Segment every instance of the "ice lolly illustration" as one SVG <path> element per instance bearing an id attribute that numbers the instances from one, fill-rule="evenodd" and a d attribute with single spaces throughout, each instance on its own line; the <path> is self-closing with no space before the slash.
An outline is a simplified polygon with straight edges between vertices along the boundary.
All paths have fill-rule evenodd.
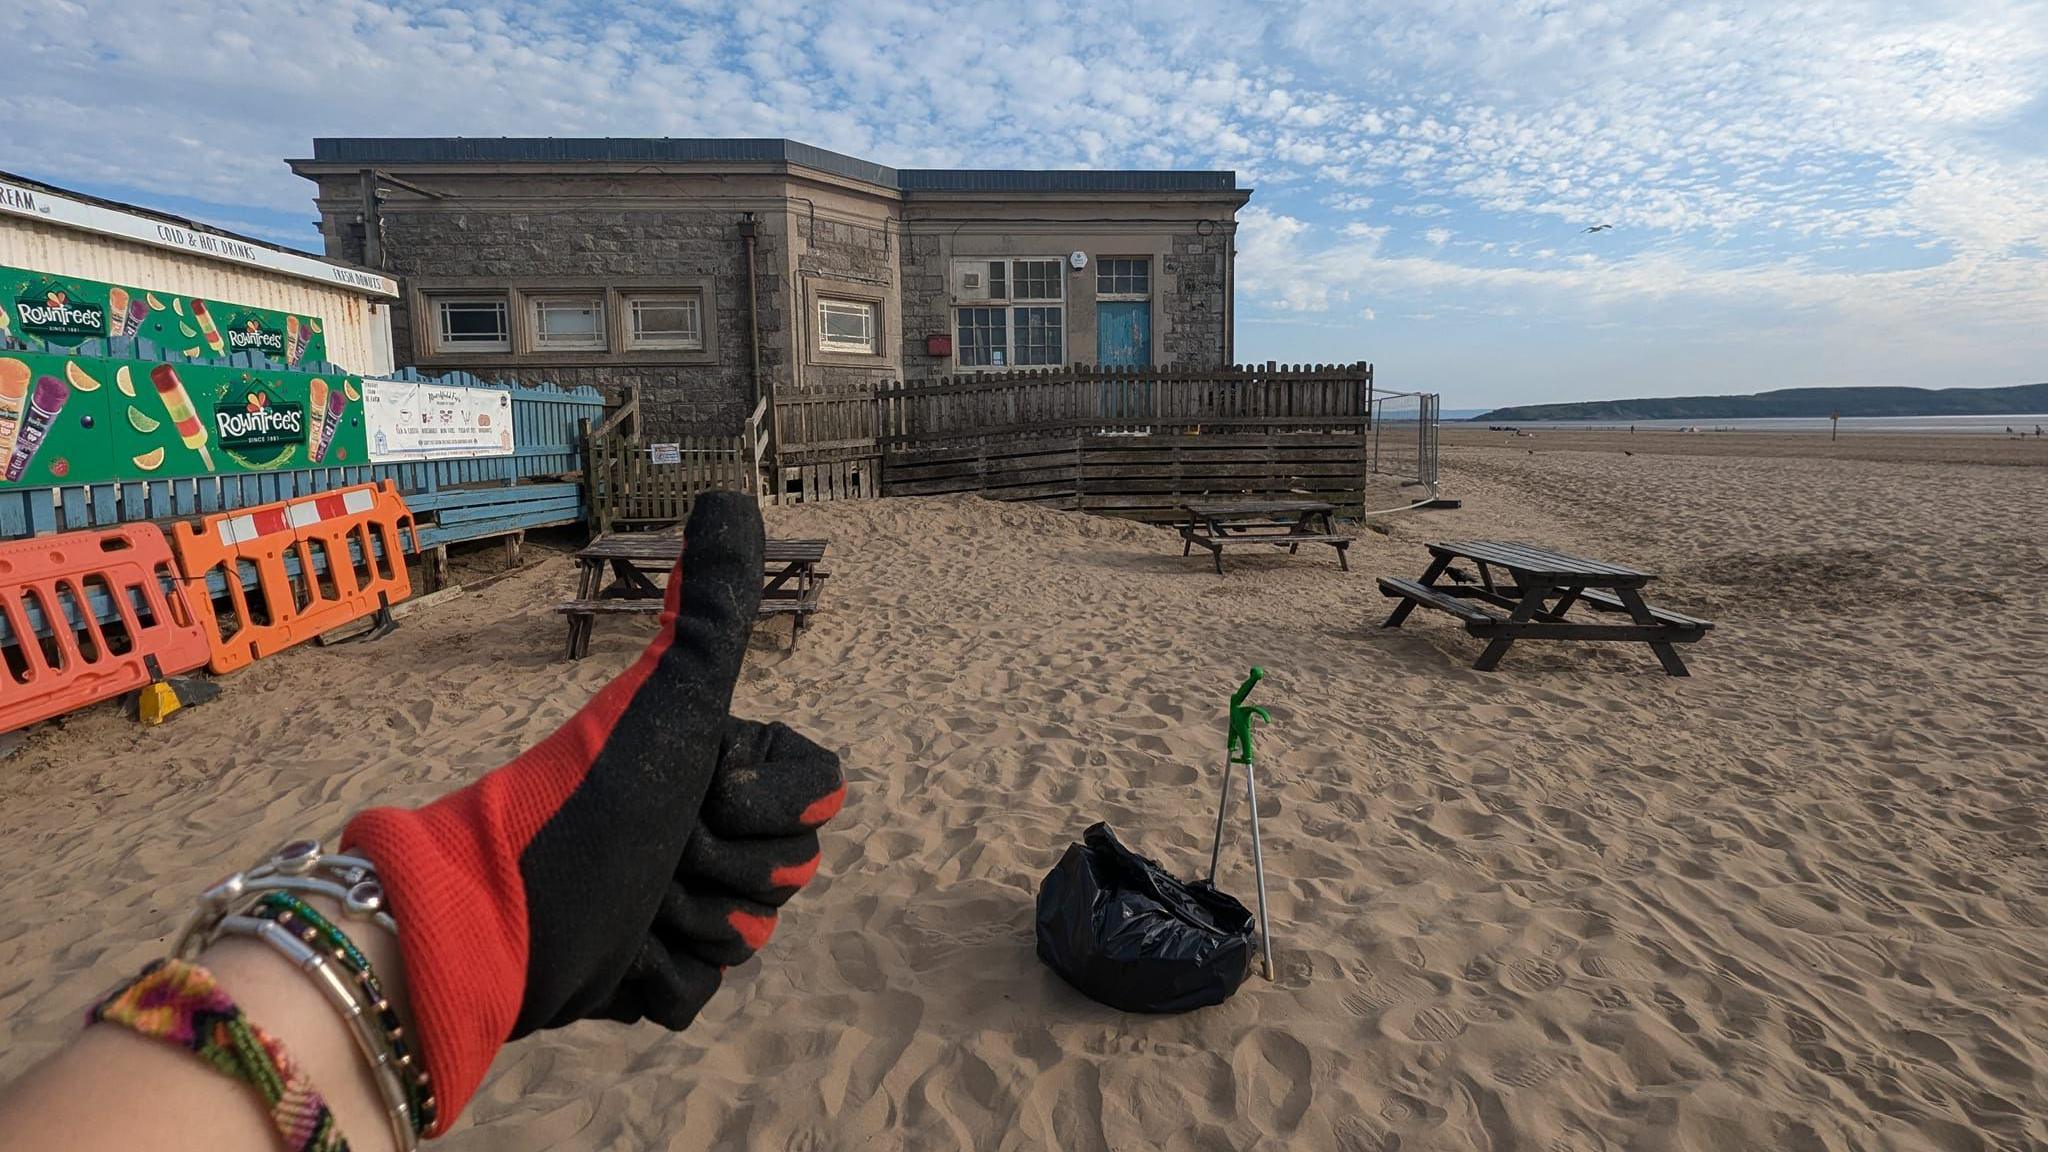
<path id="1" fill-rule="evenodd" d="M 309 344 L 312 333 L 310 327 L 304 324 L 295 316 L 287 316 L 287 365 L 295 365 L 301 360 Z"/>
<path id="2" fill-rule="evenodd" d="M 206 308 L 204 301 L 197 299 L 191 300 L 192 314 L 198 323 L 207 345 L 216 355 L 224 353 L 225 347 L 222 335 Z"/>
<path id="3" fill-rule="evenodd" d="M 317 377 L 309 381 L 309 397 L 308 412 L 309 426 L 308 443 L 312 447 L 311 460 L 317 462 L 321 457 L 320 445 L 326 422 L 326 405 L 330 390 L 325 380 Z"/>
<path id="4" fill-rule="evenodd" d="M 72 387 L 57 377 L 45 375 L 38 379 L 6 465 L 5 479 L 16 482 L 25 473 L 70 394 Z"/>
<path id="5" fill-rule="evenodd" d="M 129 334 L 125 329 L 130 299 L 129 295 L 124 288 L 114 286 L 109 289 L 109 306 L 107 312 L 108 334 L 113 337 L 122 337 Z"/>
<path id="6" fill-rule="evenodd" d="M 149 312 L 146 302 L 140 299 L 134 299 L 128 305 L 125 315 L 119 318 L 119 336 L 131 337 L 136 335 Z"/>
<path id="7" fill-rule="evenodd" d="M 199 453 L 205 467 L 211 472 L 213 466 L 207 446 L 207 435 L 187 392 L 170 364 L 160 364 L 151 370 L 151 378 L 182 442 Z"/>
<path id="8" fill-rule="evenodd" d="M 26 364 L 20 360 L 0 359 L 0 461 L 5 461 L 12 453 L 26 403 L 31 374 Z"/>
<path id="9" fill-rule="evenodd" d="M 330 390 L 328 394 L 323 419 L 318 427 L 318 433 L 311 455 L 312 462 L 317 463 L 324 458 L 343 416 L 347 402 L 345 394 L 339 390 Z"/>

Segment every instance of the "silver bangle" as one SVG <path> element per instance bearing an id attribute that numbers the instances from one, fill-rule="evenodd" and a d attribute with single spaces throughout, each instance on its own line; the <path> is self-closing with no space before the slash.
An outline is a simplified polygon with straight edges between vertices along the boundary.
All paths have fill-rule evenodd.
<path id="1" fill-rule="evenodd" d="M 197 950 L 187 951 L 191 941 L 208 934 L 252 892 L 279 890 L 318 895 L 337 901 L 348 919 L 372 922 L 396 935 L 397 923 L 385 910 L 384 890 L 370 861 L 353 855 L 322 853 L 319 840 L 301 839 L 284 844 L 261 863 L 227 877 L 202 892 L 197 909 L 186 919 L 173 943 L 173 955 L 188 958 Z"/>
<path id="2" fill-rule="evenodd" d="M 370 1064 L 373 1078 L 385 1103 L 399 1152 L 417 1152 L 417 1139 L 404 1089 L 392 1066 L 393 1055 L 374 1026 L 363 1003 L 346 977 L 324 956 L 277 923 L 260 917 L 232 914 L 220 919 L 200 948 L 208 946 L 225 934 L 261 939 L 311 977 L 343 1017 L 359 1051 Z"/>

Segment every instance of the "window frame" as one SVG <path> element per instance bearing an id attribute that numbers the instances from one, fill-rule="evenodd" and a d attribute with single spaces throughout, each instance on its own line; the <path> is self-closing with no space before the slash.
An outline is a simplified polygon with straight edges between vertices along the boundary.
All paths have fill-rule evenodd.
<path id="1" fill-rule="evenodd" d="M 601 289 L 588 291 L 543 291 L 521 294 L 530 325 L 528 345 L 531 351 L 542 353 L 608 353 L 612 350 L 608 323 L 607 292 Z M 543 316 L 550 305 L 576 301 L 595 313 L 590 342 L 565 342 L 558 338 L 551 340 L 544 332 Z"/>
<path id="2" fill-rule="evenodd" d="M 1150 300 L 1153 294 L 1151 269 L 1152 261 L 1151 256 L 1103 256 L 1096 259 L 1096 300 L 1129 301 Z M 1115 291 L 1114 286 L 1120 274 L 1110 269 L 1118 265 L 1136 265 L 1143 269 L 1144 290 Z M 1111 290 L 1105 291 L 1102 285 L 1106 275 L 1112 286 Z M 1128 271 L 1121 275 L 1128 283 L 1132 278 Z"/>
<path id="3" fill-rule="evenodd" d="M 426 296 L 428 307 L 429 342 L 437 354 L 456 356 L 485 353 L 509 353 L 513 346 L 513 313 L 511 293 L 505 292 L 476 291 L 436 293 Z M 501 320 L 501 338 L 493 341 L 449 340 L 445 310 L 449 305 L 495 305 Z"/>
<path id="4" fill-rule="evenodd" d="M 1013 366 L 1009 362 L 1009 347 L 1010 321 L 1008 305 L 990 303 L 986 304 L 963 304 L 953 308 L 954 348 L 954 365 L 956 372 L 1007 371 Z M 991 313 L 998 317 L 993 324 L 977 323 L 972 330 L 989 332 L 999 339 L 1000 348 L 996 340 L 987 342 L 987 351 L 992 354 L 1000 351 L 1003 362 L 969 363 L 965 359 L 968 348 L 981 345 L 968 339 L 968 328 L 964 326 L 965 314 L 970 312 Z"/>
<path id="5" fill-rule="evenodd" d="M 618 293 L 620 299 L 621 343 L 623 351 L 668 351 L 703 352 L 706 346 L 706 332 L 704 300 L 701 291 L 655 291 L 625 290 Z M 638 314 L 643 303 L 664 307 L 687 305 L 694 315 L 695 337 L 677 338 L 664 336 L 644 338 L 637 330 Z"/>
<path id="6" fill-rule="evenodd" d="M 881 354 L 882 303 L 875 298 L 839 294 L 822 290 L 814 293 L 812 313 L 818 322 L 813 334 L 816 352 L 836 356 L 856 356 L 871 357 Z M 865 344 L 839 343 L 827 330 L 826 318 L 829 307 L 835 305 L 865 311 L 867 332 Z"/>
<path id="7" fill-rule="evenodd" d="M 957 255 L 951 258 L 956 265 L 976 266 L 986 277 L 983 299 L 974 300 L 956 297 L 949 301 L 953 349 L 951 368 L 954 374 L 997 372 L 1054 367 L 1064 364 L 1071 340 L 1071 292 L 1069 288 L 1069 261 L 1065 255 Z M 985 351 L 1002 353 L 1003 364 L 977 364 L 966 362 L 970 343 L 962 324 L 964 312 L 994 311 L 1001 314 L 1000 326 L 992 330 L 987 324 L 977 325 L 975 331 L 998 331 L 1002 337 L 1001 345 L 990 344 Z M 1058 345 L 1050 351 L 1051 358 L 1020 364 L 1017 357 L 1025 346 L 1020 338 L 1019 324 L 1029 324 L 1033 331 L 1055 330 L 1058 334 Z M 1020 275 L 1020 266 L 1044 264 L 1050 269 L 1050 277 Z M 1047 285 L 1055 295 L 1020 295 L 1026 284 Z M 1047 325 L 1044 311 L 1053 313 L 1053 323 Z M 995 294 L 999 284 L 1002 295 Z"/>
<path id="8" fill-rule="evenodd" d="M 733 299 L 719 300 L 716 277 L 660 275 L 429 276 L 407 277 L 403 323 L 393 325 L 412 348 L 412 362 L 422 368 L 465 370 L 524 368 L 716 366 L 721 363 L 722 343 L 719 330 L 723 307 L 733 306 Z M 630 320 L 625 301 L 631 297 L 695 295 L 699 300 L 702 348 L 631 347 Z M 603 297 L 605 346 L 569 348 L 537 346 L 531 298 L 567 296 Z M 439 321 L 435 300 L 483 299 L 507 301 L 510 347 L 495 342 L 484 349 L 438 342 Z"/>

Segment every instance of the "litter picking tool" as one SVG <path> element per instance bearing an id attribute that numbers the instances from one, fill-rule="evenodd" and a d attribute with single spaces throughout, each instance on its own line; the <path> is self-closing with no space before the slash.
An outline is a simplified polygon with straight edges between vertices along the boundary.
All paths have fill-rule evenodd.
<path id="1" fill-rule="evenodd" d="M 1253 863 L 1257 887 L 1257 902 L 1263 975 L 1269 981 L 1274 979 L 1272 940 L 1268 915 L 1259 823 L 1252 721 L 1254 717 L 1265 723 L 1271 724 L 1271 716 L 1263 707 L 1246 705 L 1245 701 L 1253 689 L 1266 676 L 1262 668 L 1255 666 L 1231 698 L 1228 717 L 1225 773 L 1220 801 L 1208 880 L 1211 887 L 1215 885 L 1227 813 L 1230 807 L 1233 772 L 1235 765 L 1243 764 L 1249 808 Z"/>

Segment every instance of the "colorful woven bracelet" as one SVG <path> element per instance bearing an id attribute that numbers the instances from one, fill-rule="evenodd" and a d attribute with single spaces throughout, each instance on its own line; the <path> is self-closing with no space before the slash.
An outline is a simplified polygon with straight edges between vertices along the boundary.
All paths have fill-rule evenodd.
<path id="1" fill-rule="evenodd" d="M 108 995 L 90 1011 L 87 1022 L 104 1021 L 190 1050 L 223 1074 L 252 1085 L 261 1096 L 273 1122 L 288 1148 L 296 1152 L 345 1152 L 349 1147 L 320 1093 L 277 1040 L 250 1022 L 204 967 L 167 958 L 151 963 L 137 976 Z"/>
<path id="2" fill-rule="evenodd" d="M 405 1089 L 415 1134 L 423 1134 L 435 1121 L 438 1109 L 424 1061 L 413 1056 L 403 1029 L 368 960 L 341 928 L 288 890 L 264 892 L 248 914 L 273 921 L 310 946 L 324 946 L 357 981 L 395 1059 Z"/>

